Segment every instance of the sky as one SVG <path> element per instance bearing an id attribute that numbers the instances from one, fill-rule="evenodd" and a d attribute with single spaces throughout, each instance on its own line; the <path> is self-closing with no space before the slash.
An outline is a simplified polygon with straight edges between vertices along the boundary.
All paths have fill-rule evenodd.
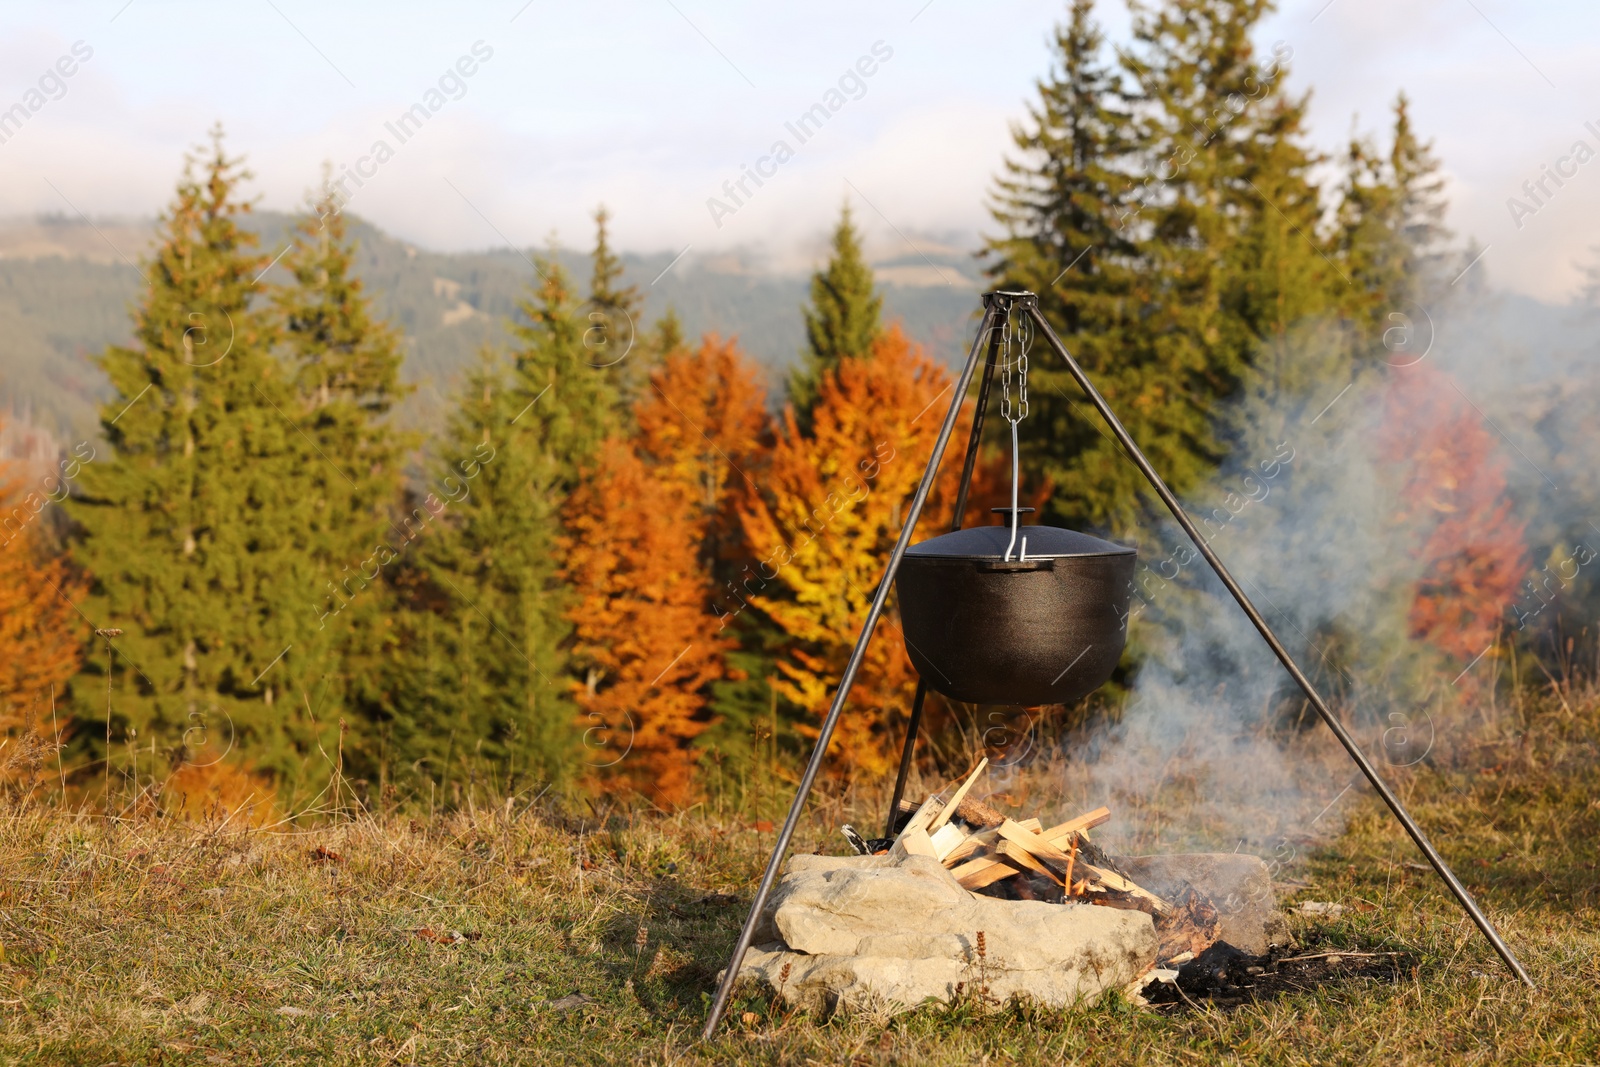
<path id="1" fill-rule="evenodd" d="M 441 250 L 592 240 L 591 212 L 604 202 L 620 248 L 703 257 L 733 253 L 758 269 L 806 269 L 821 258 L 827 229 L 848 198 L 876 256 L 912 255 L 919 240 L 972 248 L 990 227 L 984 200 L 1037 79 L 1049 69 L 1048 35 L 1065 2 L 924 0 L 754 5 L 708 0 L 601 0 L 580 4 L 517 0 L 431 4 L 312 0 L 67 0 L 9 0 L 0 11 L 0 107 L 39 105 L 0 142 L 0 217 L 54 212 L 98 218 L 150 216 L 167 203 L 185 151 L 221 120 L 232 150 L 246 154 L 263 208 L 293 209 L 329 165 L 346 178 L 347 208 L 408 241 Z M 1476 0 L 1293 0 L 1263 23 L 1257 44 L 1292 48 L 1290 88 L 1312 91 L 1311 132 L 1318 148 L 1336 153 L 1354 131 L 1382 132 L 1395 94 L 1407 92 L 1419 131 L 1433 139 L 1449 180 L 1450 226 L 1488 250 L 1475 267 L 1491 284 L 1558 303 L 1576 294 L 1590 247 L 1600 243 L 1600 160 L 1571 155 L 1578 140 L 1600 152 L 1600 4 Z M 1129 15 L 1121 2 L 1102 0 L 1096 9 L 1113 39 L 1126 39 Z M 820 128 L 788 129 L 832 91 L 844 100 Z M 1569 176 L 1532 197 L 1522 187 L 1556 166 Z M 417 103 L 437 105 L 424 122 L 397 123 Z M 733 191 L 748 167 L 767 175 Z M 780 139 L 793 150 L 780 161 L 771 151 Z"/>

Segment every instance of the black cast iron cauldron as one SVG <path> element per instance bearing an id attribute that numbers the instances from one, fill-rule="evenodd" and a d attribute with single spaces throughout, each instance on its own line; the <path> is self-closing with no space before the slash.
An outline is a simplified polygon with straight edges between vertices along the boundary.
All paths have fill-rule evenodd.
<path id="1" fill-rule="evenodd" d="M 1008 562 L 1004 559 L 1012 532 L 1008 524 L 959 530 L 909 547 L 895 580 L 909 657 L 922 679 L 934 690 L 959 701 L 983 704 L 1032 705 L 1074 702 L 1104 684 L 1115 668 L 1125 644 L 1127 612 L 1136 556 L 1135 550 L 1070 530 L 1045 526 L 1019 526 L 1017 546 L 1026 538 L 1026 558 L 1016 549 Z"/>

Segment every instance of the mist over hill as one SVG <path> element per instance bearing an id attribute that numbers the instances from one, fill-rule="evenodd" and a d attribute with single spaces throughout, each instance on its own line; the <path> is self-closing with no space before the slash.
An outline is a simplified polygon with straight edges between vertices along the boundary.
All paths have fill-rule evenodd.
<path id="1" fill-rule="evenodd" d="M 129 311 L 141 296 L 139 265 L 151 245 L 154 221 L 103 222 L 48 216 L 0 222 L 0 409 L 58 438 L 96 435 L 99 403 L 107 394 L 106 382 L 91 358 L 110 344 L 127 342 L 131 334 Z M 354 217 L 350 228 L 359 241 L 358 269 L 382 314 L 404 332 L 408 353 L 402 374 L 419 388 L 398 415 L 403 423 L 425 430 L 438 425 L 457 377 L 483 345 L 505 346 L 507 321 L 535 278 L 528 249 L 441 254 L 406 243 Z M 808 274 L 765 270 L 752 258 L 724 255 L 701 258 L 690 252 L 674 263 L 673 253 L 623 254 L 627 282 L 645 294 L 644 330 L 673 306 L 691 339 L 705 332 L 737 336 L 746 351 L 767 369 L 769 385 L 776 391 L 805 340 L 800 306 L 807 300 Z M 964 353 L 983 284 L 970 252 L 921 240 L 916 250 L 875 262 L 888 321 L 901 320 L 910 335 L 944 360 Z M 283 248 L 294 219 L 284 214 L 263 211 L 249 219 L 269 257 Z M 588 288 L 589 254 L 562 248 L 555 253 L 581 294 Z M 282 267 L 273 267 L 265 280 L 285 280 Z"/>
<path id="2" fill-rule="evenodd" d="M 0 435 L 0 454 L 52 459 L 63 441 L 98 437 L 98 406 L 109 391 L 93 355 L 130 337 L 130 313 L 143 291 L 138 266 L 152 244 L 153 220 L 97 221 L 47 216 L 0 221 L 0 410 L 10 415 Z M 506 324 L 534 280 L 530 249 L 445 253 L 419 248 L 352 217 L 352 231 L 359 240 L 358 269 L 382 314 L 403 331 L 408 352 L 402 375 L 419 387 L 397 413 L 402 424 L 428 432 L 440 426 L 459 376 L 483 346 L 505 347 Z M 1520 439 L 1516 427 L 1535 427 L 1567 397 L 1590 394 L 1596 374 L 1593 312 L 1482 288 L 1440 312 L 1433 358 L 1466 383 L 1483 410 Z M 805 339 L 801 308 L 808 298 L 808 273 L 769 269 L 758 253 L 699 257 L 692 250 L 675 262 L 673 253 L 623 254 L 626 279 L 646 296 L 641 329 L 648 329 L 670 305 L 677 310 L 691 339 L 708 332 L 737 336 L 747 352 L 765 367 L 774 400 Z M 956 361 L 965 353 L 984 283 L 972 252 L 920 238 L 916 247 L 873 262 L 885 303 L 885 314 L 944 362 Z M 282 213 L 262 212 L 249 218 L 268 256 L 283 249 L 293 218 Z M 583 293 L 591 266 L 587 252 L 559 248 L 555 254 Z M 285 280 L 282 267 L 273 267 L 267 280 Z"/>

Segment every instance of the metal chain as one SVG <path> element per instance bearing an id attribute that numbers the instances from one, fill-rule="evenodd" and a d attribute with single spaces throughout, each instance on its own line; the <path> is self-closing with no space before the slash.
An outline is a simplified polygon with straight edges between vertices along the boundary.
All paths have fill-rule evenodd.
<path id="1" fill-rule="evenodd" d="M 1009 310 L 1002 327 L 1002 397 L 1001 414 L 1004 419 L 1014 426 L 1029 415 L 1027 382 L 1028 370 L 1028 353 L 1032 339 L 1032 330 L 1028 320 L 1024 319 L 1021 328 L 1014 328 Z M 1018 401 L 1013 408 L 1011 384 L 1014 366 L 1018 380 Z"/>
<path id="2" fill-rule="evenodd" d="M 1028 353 L 1033 333 L 1031 323 L 1025 312 L 1019 329 L 1013 326 L 1010 307 L 1008 307 L 1001 334 L 1002 356 L 1002 417 L 1010 424 L 1012 482 L 1009 515 L 1010 538 L 1003 559 L 1009 562 L 1016 547 L 1020 522 L 1019 493 L 1020 483 L 1018 425 L 1028 414 L 1027 376 L 1028 372 Z M 1018 381 L 1018 402 L 1013 406 L 1011 384 L 1014 365 Z M 1026 541 L 1024 537 L 1020 558 L 1026 561 Z"/>

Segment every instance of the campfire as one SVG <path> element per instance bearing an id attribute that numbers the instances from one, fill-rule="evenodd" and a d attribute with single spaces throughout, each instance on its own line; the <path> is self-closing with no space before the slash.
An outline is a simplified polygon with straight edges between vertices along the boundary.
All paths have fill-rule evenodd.
<path id="1" fill-rule="evenodd" d="M 969 795 L 989 762 L 985 758 L 961 781 L 947 802 L 934 793 L 920 803 L 901 800 L 898 836 L 892 840 L 864 841 L 852 831 L 845 834 L 860 853 L 900 857 L 925 856 L 938 860 L 965 889 L 991 898 L 1089 904 L 1144 912 L 1152 917 L 1160 942 L 1158 962 L 1175 965 L 1190 961 L 1218 940 L 1219 916 L 1216 904 L 1189 884 L 1183 884 L 1174 899 L 1167 899 L 1141 886 L 1089 838 L 1091 830 L 1111 820 L 1111 810 L 1103 806 L 1045 829 L 1038 818 L 1015 820 Z"/>

